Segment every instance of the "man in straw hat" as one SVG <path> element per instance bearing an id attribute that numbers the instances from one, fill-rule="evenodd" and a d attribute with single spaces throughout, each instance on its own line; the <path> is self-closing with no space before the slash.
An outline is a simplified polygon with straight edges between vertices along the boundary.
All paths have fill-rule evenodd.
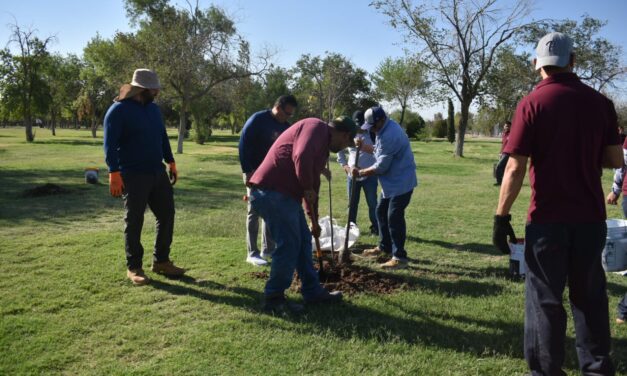
<path id="1" fill-rule="evenodd" d="M 356 132 L 356 126 L 350 117 L 342 116 L 328 124 L 317 118 L 309 118 L 298 121 L 278 137 L 261 164 L 249 181 L 251 192 L 249 200 L 254 210 L 261 215 L 269 228 L 276 245 L 272 260 L 270 276 L 265 287 L 265 310 L 282 313 L 286 311 L 299 312 L 303 310 L 302 306 L 287 302 L 284 291 L 290 287 L 295 269 L 302 283 L 301 292 L 306 304 L 330 303 L 342 300 L 341 291 L 329 292 L 320 285 L 318 273 L 315 271 L 312 260 L 312 234 L 318 237 L 321 231 L 318 221 L 318 194 L 320 186 L 320 178 L 329 157 L 329 151 L 337 152 L 351 145 Z M 301 204 L 303 200 L 311 221 L 311 231 L 307 224 Z"/>
<path id="2" fill-rule="evenodd" d="M 614 375 L 614 367 L 610 358 L 610 334 L 606 279 L 601 263 L 601 255 L 606 239 L 606 213 L 601 178 L 603 167 L 615 168 L 622 167 L 623 159 L 617 127 L 617 117 L 612 101 L 582 82 L 573 71 L 575 59 L 572 40 L 564 34 L 555 32 L 541 38 L 536 49 L 535 69 L 539 71 L 542 81 L 517 105 L 508 143 L 503 151 L 511 156 L 506 167 L 494 220 L 493 242 L 503 253 L 510 253 L 508 242 L 516 242 L 510 219 L 510 210 L 521 189 L 529 159 L 530 186 L 532 191 L 525 234 L 525 259 L 527 270 L 525 281 L 525 320 L 524 343 L 525 357 L 533 375 L 566 375 L 561 368 L 564 362 L 567 319 L 562 300 L 564 289 L 568 283 L 580 370 L 585 375 Z"/>
<path id="3" fill-rule="evenodd" d="M 141 243 L 141 234 L 146 206 L 148 205 L 156 217 L 156 238 L 154 247 L 152 271 L 172 277 L 182 276 L 185 270 L 174 265 L 169 257 L 172 238 L 175 212 L 172 186 L 177 182 L 177 170 L 159 107 L 153 102 L 161 87 L 156 73 L 147 69 L 138 69 L 134 72 L 132 82 L 121 87 L 119 95 L 106 113 L 104 121 L 104 145 L 105 157 L 109 170 L 110 192 L 113 197 L 123 196 L 126 211 L 125 220 L 125 246 L 127 265 L 127 276 L 136 286 L 145 284 L 150 281 L 142 269 L 142 261 L 144 250 Z M 163 161 L 168 164 L 170 178 L 166 173 Z"/>

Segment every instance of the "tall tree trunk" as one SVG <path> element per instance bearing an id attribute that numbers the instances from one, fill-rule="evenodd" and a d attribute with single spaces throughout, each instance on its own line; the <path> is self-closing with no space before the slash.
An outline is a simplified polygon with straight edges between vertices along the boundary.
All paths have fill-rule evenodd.
<path id="1" fill-rule="evenodd" d="M 463 157 L 463 152 L 465 136 L 468 121 L 469 113 L 469 109 L 471 100 L 465 97 L 461 102 L 461 117 L 459 127 L 459 131 L 458 136 L 456 142 L 455 152 L 455 156 L 459 157 Z"/>
<path id="2" fill-rule="evenodd" d="M 32 126 L 32 119 L 29 118 L 31 117 L 26 117 L 24 120 L 25 131 L 26 139 L 27 142 L 33 142 L 34 140 L 34 136 Z"/>
<path id="3" fill-rule="evenodd" d="M 401 114 L 399 124 L 400 125 L 402 126 L 403 125 L 404 117 L 406 109 L 406 104 L 401 106 Z"/>
<path id="4" fill-rule="evenodd" d="M 92 120 L 91 129 L 92 137 L 95 138 L 97 137 L 97 133 L 98 123 L 97 118 L 94 117 Z"/>
<path id="5" fill-rule="evenodd" d="M 52 136 L 56 136 L 56 117 L 53 111 L 51 118 L 51 122 L 50 124 Z"/>
<path id="6" fill-rule="evenodd" d="M 179 125 L 178 134 L 177 150 L 176 153 L 178 154 L 182 154 L 183 152 L 183 142 L 185 137 L 187 120 L 187 114 L 186 107 L 188 107 L 184 104 L 181 109 Z"/>

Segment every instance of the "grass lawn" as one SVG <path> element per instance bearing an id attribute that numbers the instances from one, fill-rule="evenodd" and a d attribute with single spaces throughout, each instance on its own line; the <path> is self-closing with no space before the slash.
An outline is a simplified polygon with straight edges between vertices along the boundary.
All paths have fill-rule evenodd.
<path id="1" fill-rule="evenodd" d="M 260 312 L 264 280 L 253 277 L 252 272 L 266 270 L 245 263 L 245 206 L 237 150 L 238 137 L 219 132 L 205 145 L 185 142 L 185 154 L 176 156 L 180 177 L 175 189 L 176 217 L 172 259 L 189 270 L 189 279 L 171 280 L 150 274 L 155 279 L 150 286 L 135 287 L 126 279 L 123 244 L 123 202 L 109 196 L 101 137 L 94 140 L 89 132 L 59 129 L 55 138 L 48 130 L 38 129 L 35 143 L 25 143 L 23 129 L 0 129 L 0 254 L 4 271 L 0 280 L 0 374 L 201 375 L 282 375 L 305 374 L 330 375 L 520 375 L 528 371 L 523 356 L 524 283 L 508 279 L 508 259 L 491 246 L 492 218 L 499 194 L 491 176 L 501 140 L 467 140 L 464 159 L 452 158 L 452 146 L 445 141 L 413 142 L 420 186 L 415 190 L 407 215 L 411 268 L 399 272 L 410 284 L 406 290 L 388 295 L 354 294 L 339 306 L 311 308 L 302 317 L 273 317 Z M 627 374 L 627 327 L 614 324 L 616 304 L 627 290 L 627 278 L 608 273 L 613 356 L 620 374 Z M 332 162 L 334 217 L 345 224 L 347 202 L 345 183 L 340 166 Z M 523 236 L 530 189 L 526 183 L 512 211 L 516 234 Z M 68 194 L 34 198 L 21 198 L 23 190 L 51 182 L 69 190 Z M 155 218 L 148 211 L 144 225 L 145 267 L 150 267 Z M 578 375 L 572 321 L 568 325 L 566 369 L 569 374 Z M 92 166 L 101 167 L 101 185 L 84 184 L 83 168 Z M 321 193 L 321 216 L 328 214 L 328 187 L 324 181 Z M 367 229 L 367 210 L 363 198 L 357 222 Z M 620 218 L 622 214 L 618 207 L 610 207 L 608 217 Z M 603 180 L 607 191 L 611 182 L 611 171 L 605 172 Z M 362 236 L 360 244 L 375 244 L 375 237 Z"/>

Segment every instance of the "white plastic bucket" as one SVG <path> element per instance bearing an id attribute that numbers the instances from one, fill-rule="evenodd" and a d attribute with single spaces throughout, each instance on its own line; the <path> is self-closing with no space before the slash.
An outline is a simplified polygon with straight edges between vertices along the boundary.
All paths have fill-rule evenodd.
<path id="1" fill-rule="evenodd" d="M 605 247 L 602 253 L 602 266 L 606 272 L 619 271 L 623 270 L 627 268 L 627 259 L 626 255 L 627 247 L 627 220 L 619 219 L 608 219 L 606 222 L 608 230 Z"/>
<path id="2" fill-rule="evenodd" d="M 510 251 L 510 266 L 509 270 L 512 277 L 519 278 L 524 278 L 526 273 L 526 265 L 525 263 L 524 252 L 525 247 L 523 239 L 517 243 L 509 243 Z"/>

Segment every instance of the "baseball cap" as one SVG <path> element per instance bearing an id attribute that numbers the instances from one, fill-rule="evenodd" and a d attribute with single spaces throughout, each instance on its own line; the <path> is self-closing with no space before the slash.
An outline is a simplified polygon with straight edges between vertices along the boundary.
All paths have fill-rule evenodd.
<path id="1" fill-rule="evenodd" d="M 365 123 L 361 127 L 361 129 L 366 130 L 370 129 L 375 123 L 381 119 L 386 118 L 386 114 L 381 106 L 375 106 L 370 108 L 365 112 L 364 119 Z"/>
<path id="2" fill-rule="evenodd" d="M 573 42 L 569 37 L 562 33 L 556 32 L 552 32 L 541 38 L 536 48 L 536 62 L 535 69 L 537 70 L 545 66 L 551 66 L 564 67 L 568 65 L 573 48 Z"/>
<path id="3" fill-rule="evenodd" d="M 357 132 L 357 127 L 354 121 L 348 116 L 343 115 L 333 119 L 331 123 L 332 123 L 334 128 L 339 131 L 345 132 L 349 132 L 352 140 L 354 138 Z"/>

